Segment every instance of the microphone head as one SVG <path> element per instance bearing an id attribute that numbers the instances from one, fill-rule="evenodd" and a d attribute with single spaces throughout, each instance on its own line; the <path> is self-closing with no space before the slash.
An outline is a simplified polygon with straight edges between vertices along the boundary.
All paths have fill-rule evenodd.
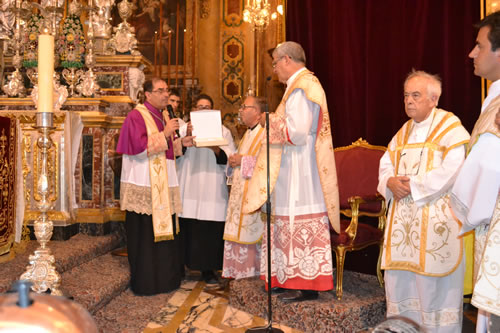
<path id="1" fill-rule="evenodd" d="M 169 115 L 169 116 L 171 119 L 175 118 L 175 117 L 172 105 L 169 105 L 168 103 L 167 107 L 167 111 Z"/>

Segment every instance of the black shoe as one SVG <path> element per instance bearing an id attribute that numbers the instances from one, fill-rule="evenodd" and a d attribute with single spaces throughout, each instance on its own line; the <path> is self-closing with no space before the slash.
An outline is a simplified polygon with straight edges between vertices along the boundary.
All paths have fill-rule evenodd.
<path id="1" fill-rule="evenodd" d="M 274 295 L 278 294 L 282 294 L 286 292 L 290 291 L 290 289 L 287 289 L 279 287 L 274 287 L 272 288 L 271 289 L 271 293 Z M 268 293 L 268 291 L 265 286 L 262 289 L 263 292 Z"/>
<path id="2" fill-rule="evenodd" d="M 208 285 L 216 285 L 220 282 L 214 277 L 209 278 L 205 279 L 205 283 Z"/>
<path id="3" fill-rule="evenodd" d="M 289 291 L 289 289 L 285 289 L 280 287 L 275 287 L 271 288 L 271 293 L 274 294 L 282 294 L 288 291 Z"/>
<path id="4" fill-rule="evenodd" d="M 307 290 L 298 290 L 287 294 L 284 294 L 281 298 L 282 301 L 286 303 L 299 302 L 318 299 L 319 295 L 317 291 Z"/>

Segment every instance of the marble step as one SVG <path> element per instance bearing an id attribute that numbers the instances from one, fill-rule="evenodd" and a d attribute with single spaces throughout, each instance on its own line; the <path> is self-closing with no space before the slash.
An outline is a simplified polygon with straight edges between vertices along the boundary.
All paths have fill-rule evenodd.
<path id="1" fill-rule="evenodd" d="M 95 258 L 111 251 L 124 244 L 123 237 L 116 233 L 112 233 L 104 236 L 90 236 L 82 234 L 78 234 L 65 241 L 50 241 L 48 245 L 55 259 L 55 267 L 57 272 L 61 274 L 77 266 L 90 261 Z M 14 281 L 18 280 L 21 275 L 25 272 L 29 262 L 29 258 L 39 246 L 38 242 L 34 241 L 28 241 L 24 252 L 18 251 L 13 259 L 7 262 L 0 263 L 0 293 L 8 291 Z"/>
<path id="2" fill-rule="evenodd" d="M 80 304 L 92 314 L 99 310 L 127 289 L 130 277 L 129 268 L 127 257 L 115 256 L 110 253 L 106 253 L 87 262 L 75 267 L 70 270 L 63 273 L 61 277 L 61 289 L 64 294 L 69 297 L 73 297 L 74 301 Z"/>

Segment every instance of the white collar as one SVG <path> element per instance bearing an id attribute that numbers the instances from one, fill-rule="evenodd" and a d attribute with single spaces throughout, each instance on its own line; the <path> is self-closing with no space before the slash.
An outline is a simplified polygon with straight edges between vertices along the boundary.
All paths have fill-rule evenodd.
<path id="1" fill-rule="evenodd" d="M 498 80 L 497 80 L 490 85 L 487 96 L 484 101 L 481 108 L 481 112 L 482 112 L 486 109 L 493 99 L 500 95 L 500 79 Z"/>
<path id="2" fill-rule="evenodd" d="M 290 77 L 286 82 L 287 88 L 288 90 L 288 88 L 293 82 L 295 80 L 299 73 L 307 69 L 304 67 L 303 67 L 298 70 L 291 76 Z"/>
<path id="3" fill-rule="evenodd" d="M 431 125 L 432 122 L 434 117 L 435 109 L 434 107 L 428 117 L 424 120 L 420 122 L 418 122 L 414 121 L 414 127 L 417 128 L 425 128 Z"/>

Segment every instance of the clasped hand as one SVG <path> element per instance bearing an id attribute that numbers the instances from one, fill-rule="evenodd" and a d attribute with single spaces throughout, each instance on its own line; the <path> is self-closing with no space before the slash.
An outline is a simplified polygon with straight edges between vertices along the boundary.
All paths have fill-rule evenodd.
<path id="1" fill-rule="evenodd" d="M 233 168 L 241 165 L 241 163 L 242 155 L 238 154 L 232 154 L 228 159 L 229 166 Z"/>
<path id="2" fill-rule="evenodd" d="M 387 183 L 387 187 L 391 190 L 396 200 L 400 200 L 411 194 L 410 182 L 410 178 L 406 176 L 395 176 L 397 177 L 392 177 L 388 179 Z"/>

